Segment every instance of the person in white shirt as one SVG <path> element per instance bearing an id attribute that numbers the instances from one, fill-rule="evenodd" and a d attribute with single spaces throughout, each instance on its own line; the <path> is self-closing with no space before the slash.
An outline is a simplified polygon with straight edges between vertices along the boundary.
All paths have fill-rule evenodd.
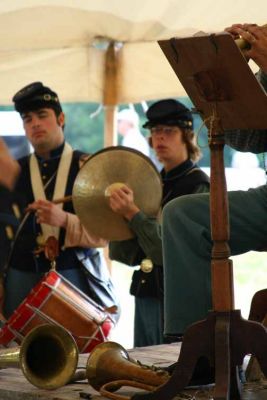
<path id="1" fill-rule="evenodd" d="M 118 132 L 122 137 L 122 145 L 127 147 L 132 148 L 141 152 L 148 157 L 150 155 L 150 151 L 148 142 L 140 131 L 139 126 L 139 117 L 136 111 L 129 108 L 120 110 L 117 116 L 118 126 Z"/>

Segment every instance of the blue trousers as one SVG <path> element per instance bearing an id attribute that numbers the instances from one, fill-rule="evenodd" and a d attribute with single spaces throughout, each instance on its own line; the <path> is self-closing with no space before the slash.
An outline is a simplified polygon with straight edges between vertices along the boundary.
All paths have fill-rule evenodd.
<path id="1" fill-rule="evenodd" d="M 139 347 L 163 344 L 163 303 L 160 299 L 152 297 L 135 297 L 135 304 L 134 327 L 134 347 Z"/>
<path id="2" fill-rule="evenodd" d="M 163 210 L 163 224 L 162 228 L 163 242 L 164 274 L 164 300 L 165 320 L 164 333 L 171 335 L 183 334 L 189 325 L 206 317 L 207 313 L 212 307 L 211 278 L 211 257 L 212 243 L 210 226 L 209 193 L 183 196 L 173 200 L 166 205 Z M 245 191 L 228 192 L 230 221 L 230 237 L 229 244 L 232 256 L 252 250 L 258 250 L 267 246 L 267 185 Z"/>
<path id="3" fill-rule="evenodd" d="M 3 311 L 6 318 L 10 317 L 14 311 L 19 305 L 27 296 L 33 287 L 42 279 L 45 274 L 43 273 L 23 271 L 12 268 L 9 268 L 6 275 L 5 284 L 5 297 Z M 60 271 L 61 276 L 62 275 L 78 288 L 85 293 L 87 292 L 87 286 L 86 282 L 85 275 L 82 270 L 78 269 L 68 269 Z"/>

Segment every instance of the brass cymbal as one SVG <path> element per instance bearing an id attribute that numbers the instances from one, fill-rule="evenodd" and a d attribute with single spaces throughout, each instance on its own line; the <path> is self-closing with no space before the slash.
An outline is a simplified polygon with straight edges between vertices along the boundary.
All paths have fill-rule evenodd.
<path id="1" fill-rule="evenodd" d="M 111 210 L 108 199 L 108 193 L 110 189 L 118 184 L 125 184 L 133 190 L 135 203 L 146 215 L 153 216 L 157 216 L 160 208 L 162 193 L 162 188 L 161 177 L 151 160 L 140 152 L 123 146 L 112 146 L 99 151 L 90 157 L 82 167 L 77 176 L 73 187 L 72 198 L 75 211 L 88 232 L 109 240 L 125 240 L 136 236 L 129 227 L 124 218 Z"/>

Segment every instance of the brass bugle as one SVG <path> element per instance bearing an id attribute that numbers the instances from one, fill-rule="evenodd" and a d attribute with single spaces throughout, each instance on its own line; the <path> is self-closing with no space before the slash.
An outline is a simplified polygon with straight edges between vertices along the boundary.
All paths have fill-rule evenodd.
<path id="1" fill-rule="evenodd" d="M 154 388 L 166 383 L 170 377 L 169 373 L 161 369 L 146 366 L 132 359 L 124 348 L 116 342 L 108 341 L 98 345 L 93 349 L 88 358 L 86 368 L 86 377 L 90 385 L 96 390 L 101 392 L 101 388 L 107 384 L 109 384 L 109 390 L 114 391 L 118 390 L 122 386 L 119 382 L 125 380 L 148 385 Z"/>
<path id="2" fill-rule="evenodd" d="M 36 327 L 29 332 L 22 341 L 21 346 L 18 346 L 0 350 L 0 369 L 5 368 L 20 368 L 28 381 L 35 386 L 42 389 L 55 389 L 64 385 L 70 381 L 75 374 L 78 362 L 79 351 L 74 340 L 67 330 L 59 326 L 49 324 L 45 324 Z"/>
<path id="3" fill-rule="evenodd" d="M 235 39 L 235 42 L 239 49 L 242 50 L 248 50 L 250 47 L 250 43 L 249 43 L 244 39 L 240 37 L 240 38 Z M 265 24 L 260 27 L 262 28 L 267 28 L 267 24 Z"/>
<path id="4" fill-rule="evenodd" d="M 235 42 L 237 46 L 240 50 L 248 50 L 250 48 L 250 44 L 245 40 L 242 38 L 237 38 L 239 39 L 235 39 Z"/>

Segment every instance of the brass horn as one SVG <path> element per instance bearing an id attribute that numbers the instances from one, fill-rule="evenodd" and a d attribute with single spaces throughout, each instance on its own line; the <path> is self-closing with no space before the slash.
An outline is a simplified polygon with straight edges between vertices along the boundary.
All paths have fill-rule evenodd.
<path id="1" fill-rule="evenodd" d="M 240 37 L 240 38 L 235 39 L 235 42 L 237 46 L 241 51 L 244 50 L 249 50 L 251 46 L 250 45 L 247 41 Z"/>
<path id="2" fill-rule="evenodd" d="M 69 382 L 75 373 L 77 367 L 79 354 L 76 343 L 70 334 L 63 327 L 47 324 L 36 327 L 30 331 L 23 340 L 21 346 L 18 346 L 0 350 L 0 369 L 5 368 L 20 368 L 27 380 L 38 388 L 47 389 L 55 389 Z"/>
<path id="3" fill-rule="evenodd" d="M 240 37 L 240 38 L 235 39 L 235 42 L 239 49 L 242 50 L 246 50 L 250 49 L 250 45 L 247 41 Z M 265 24 L 260 27 L 264 28 L 267 28 L 267 24 Z"/>
<path id="4" fill-rule="evenodd" d="M 86 368 L 86 376 L 90 385 L 101 394 L 111 398 L 115 398 L 114 395 L 110 396 L 107 388 L 111 391 L 116 391 L 122 386 L 136 386 L 148 390 L 152 390 L 161 385 L 167 382 L 170 376 L 167 372 L 158 368 L 145 366 L 130 357 L 127 351 L 120 344 L 110 341 L 97 345 L 89 355 Z M 116 398 L 124 398 L 119 396 Z"/>

